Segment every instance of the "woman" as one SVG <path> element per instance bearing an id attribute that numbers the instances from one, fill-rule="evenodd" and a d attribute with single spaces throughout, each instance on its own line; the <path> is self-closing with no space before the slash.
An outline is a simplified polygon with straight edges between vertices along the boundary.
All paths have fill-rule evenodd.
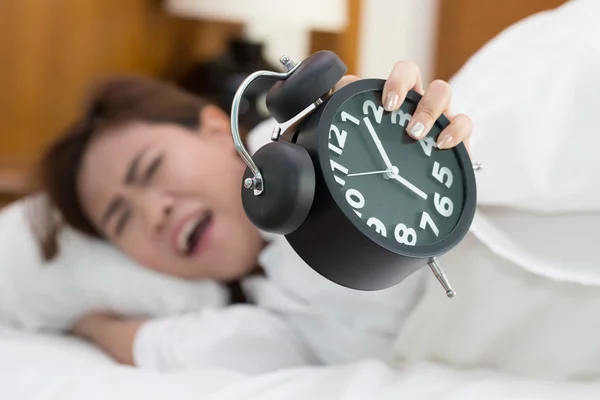
<path id="1" fill-rule="evenodd" d="M 245 166 L 233 147 L 228 116 L 216 107 L 164 83 L 140 78 L 126 77 L 107 80 L 93 91 L 84 110 L 84 116 L 50 147 L 43 156 L 40 168 L 42 187 L 51 201 L 47 220 L 52 221 L 52 210 L 57 209 L 62 215 L 64 223 L 85 234 L 105 238 L 144 266 L 163 273 L 190 279 L 213 279 L 229 283 L 256 273 L 258 259 L 265 268 L 268 278 L 247 279 L 246 290 L 256 303 L 267 308 L 272 301 L 289 306 L 289 312 L 278 310 L 306 342 L 321 362 L 335 362 L 380 354 L 384 358 L 401 321 L 421 287 L 421 281 L 417 276 L 390 290 L 373 293 L 357 293 L 325 281 L 301 263 L 284 241 L 274 240 L 267 246 L 262 234 L 246 219 L 239 194 L 240 182 Z M 471 121 L 466 115 L 449 116 L 451 88 L 445 81 L 435 81 L 424 91 L 418 66 L 411 62 L 398 62 L 393 68 L 384 88 L 382 101 L 387 111 L 397 110 L 410 88 L 424 95 L 406 131 L 416 140 L 425 136 L 442 111 L 451 118 L 451 123 L 438 138 L 439 149 L 450 148 L 467 139 L 471 132 Z M 135 364 L 135 349 L 143 340 L 140 335 L 141 328 L 151 326 L 153 322 L 105 315 L 89 315 L 73 328 L 75 334 L 91 340 L 123 363 Z M 386 333 L 379 332 L 369 319 L 373 312 L 386 313 L 380 299 L 393 295 L 399 308 L 389 310 Z M 356 303 L 362 323 L 362 328 L 335 310 L 336 299 L 345 303 Z M 56 254 L 56 228 L 52 222 L 41 238 L 46 257 L 50 259 Z M 286 268 L 308 274 L 298 279 L 280 274 Z M 303 279 L 312 280 L 310 291 L 294 284 Z M 348 75 L 338 83 L 336 89 L 358 78 Z M 316 338 L 307 333 L 306 328 L 318 333 Z"/>

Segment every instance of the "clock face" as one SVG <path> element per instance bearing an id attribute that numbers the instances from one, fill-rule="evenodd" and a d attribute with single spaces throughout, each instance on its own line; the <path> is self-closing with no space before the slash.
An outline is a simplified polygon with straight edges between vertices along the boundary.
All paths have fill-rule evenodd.
<path id="1" fill-rule="evenodd" d="M 435 144 L 442 127 L 437 123 L 423 140 L 411 139 L 405 129 L 418 103 L 408 98 L 398 111 L 386 112 L 381 104 L 381 90 L 365 90 L 354 94 L 338 104 L 329 104 L 336 109 L 329 111 L 332 117 L 328 119 L 327 151 L 322 150 L 322 166 L 326 161 L 328 168 L 322 167 L 331 192 L 336 202 L 357 227 L 382 246 L 395 251 L 411 254 L 421 254 L 420 249 L 430 249 L 448 237 L 460 221 L 466 198 L 463 164 L 456 149 L 439 150 Z"/>

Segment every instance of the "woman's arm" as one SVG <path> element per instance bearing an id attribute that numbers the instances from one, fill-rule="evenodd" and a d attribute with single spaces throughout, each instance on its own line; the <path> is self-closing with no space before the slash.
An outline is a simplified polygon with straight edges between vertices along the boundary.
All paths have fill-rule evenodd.
<path id="1" fill-rule="evenodd" d="M 202 368 L 222 368 L 248 374 L 258 374 L 285 368 L 310 365 L 315 364 L 315 359 L 296 332 L 291 329 L 285 321 L 275 314 L 255 306 L 245 305 L 237 305 L 218 309 L 206 308 L 200 312 L 145 320 L 122 320 L 108 315 L 91 315 L 81 320 L 74 329 L 74 333 L 93 342 L 120 363 L 146 369 L 165 371 L 170 370 Z"/>
<path id="2" fill-rule="evenodd" d="M 112 316 L 103 314 L 92 314 L 81 319 L 76 325 L 73 330 L 74 334 L 92 342 L 109 354 L 120 363 L 133 366 L 135 365 L 134 358 L 134 344 L 136 335 L 140 327 L 144 324 L 145 320 L 122 320 Z"/>

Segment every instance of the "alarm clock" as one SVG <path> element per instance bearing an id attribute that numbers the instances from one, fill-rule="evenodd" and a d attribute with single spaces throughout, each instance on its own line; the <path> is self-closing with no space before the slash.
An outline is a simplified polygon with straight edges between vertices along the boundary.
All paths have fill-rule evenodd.
<path id="1" fill-rule="evenodd" d="M 419 93 L 410 91 L 400 108 L 392 112 L 385 111 L 381 101 L 385 79 L 364 79 L 353 82 L 334 92 L 333 88 L 348 70 L 336 54 L 321 50 L 298 64 L 285 56 L 280 59 L 286 72 L 259 71 L 249 76 L 238 89 L 234 98 L 231 115 L 232 134 L 237 151 L 247 165 L 241 184 L 243 208 L 250 221 L 260 230 L 284 235 L 288 243 L 305 263 L 325 278 L 340 285 L 357 290 L 381 290 L 395 285 L 428 264 L 450 298 L 456 294 L 436 260 L 457 245 L 467 233 L 473 220 L 476 206 L 476 184 L 474 172 L 480 165 L 474 166 L 464 145 L 441 151 L 436 145 L 437 136 L 450 122 L 443 114 L 424 138 L 416 141 L 406 133 L 406 127 L 421 98 Z M 279 124 L 296 119 L 284 132 L 276 127 L 271 141 L 250 156 L 241 140 L 237 118 L 240 99 L 250 83 L 259 77 L 277 80 L 267 95 L 267 109 Z"/>

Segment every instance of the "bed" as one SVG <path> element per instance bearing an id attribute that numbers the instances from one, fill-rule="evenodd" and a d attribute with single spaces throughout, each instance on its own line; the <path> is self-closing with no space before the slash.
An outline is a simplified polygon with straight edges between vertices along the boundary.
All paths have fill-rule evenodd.
<path id="1" fill-rule="evenodd" d="M 460 370 L 430 363 L 417 363 L 403 366 L 393 370 L 376 360 L 366 360 L 339 366 L 295 368 L 256 376 L 250 376 L 227 370 L 213 369 L 158 373 L 117 365 L 96 349 L 76 339 L 55 336 L 29 335 L 3 328 L 0 343 L 0 399 L 68 400 L 123 399 L 133 400 L 242 399 L 439 399 L 465 400 L 470 399 L 561 399 L 578 400 L 599 398 L 600 383 L 566 383 L 522 379 L 486 370 Z"/>

